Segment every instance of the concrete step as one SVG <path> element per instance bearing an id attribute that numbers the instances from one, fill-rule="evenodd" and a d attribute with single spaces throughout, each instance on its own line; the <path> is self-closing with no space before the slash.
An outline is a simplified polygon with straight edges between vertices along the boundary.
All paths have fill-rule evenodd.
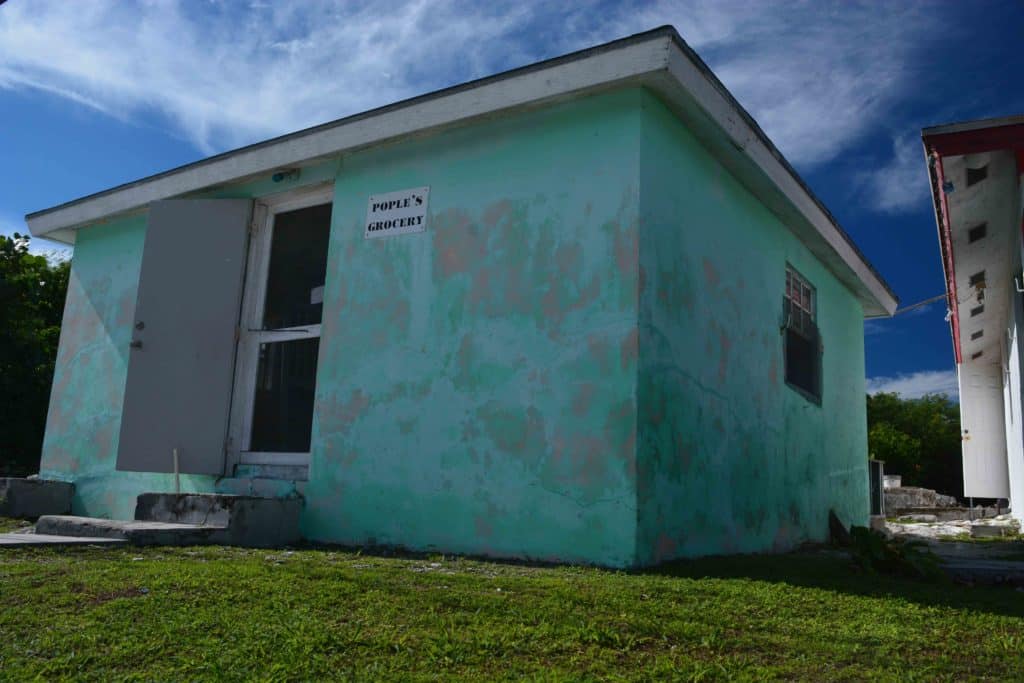
<path id="1" fill-rule="evenodd" d="M 188 524 L 130 520 L 114 520 L 66 515 L 46 515 L 39 518 L 36 524 L 34 536 L 43 536 L 114 539 L 138 545 L 196 545 L 222 542 L 223 535 L 226 531 L 225 527 L 214 525 Z"/>
<path id="2" fill-rule="evenodd" d="M 31 533 L 15 533 L 0 533 L 0 548 L 19 547 L 85 545 L 123 545 L 128 542 L 124 539 L 46 535 Z"/>
<path id="3" fill-rule="evenodd" d="M 74 487 L 71 483 L 33 478 L 0 477 L 0 516 L 18 518 L 34 518 L 44 515 L 58 515 L 70 512 Z"/>
<path id="4" fill-rule="evenodd" d="M 191 494 L 145 493 L 138 496 L 134 519 L 140 521 L 220 527 L 222 531 L 214 534 L 210 542 L 249 547 L 276 547 L 295 544 L 301 540 L 299 521 L 303 500 L 298 497 L 266 497 L 225 494 Z"/>

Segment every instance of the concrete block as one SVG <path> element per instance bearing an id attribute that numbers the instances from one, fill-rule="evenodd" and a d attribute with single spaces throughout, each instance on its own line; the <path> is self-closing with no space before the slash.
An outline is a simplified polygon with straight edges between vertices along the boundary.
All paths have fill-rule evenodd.
<path id="1" fill-rule="evenodd" d="M 223 494 L 191 494 L 145 493 L 138 496 L 135 515 L 136 520 L 204 525 L 214 525 L 223 528 L 211 537 L 211 542 L 248 547 L 274 547 L 297 544 L 301 539 L 298 522 L 304 500 L 298 497 L 264 497 Z"/>
<path id="2" fill-rule="evenodd" d="M 23 518 L 35 518 L 44 515 L 56 515 L 70 512 L 74 485 L 66 482 L 37 479 L 12 478 L 0 478 L 0 516 Z"/>
<path id="3" fill-rule="evenodd" d="M 972 538 L 996 538 L 1011 535 L 1015 530 L 1009 526 L 1001 525 L 979 524 L 973 524 L 970 529 L 970 534 Z"/>

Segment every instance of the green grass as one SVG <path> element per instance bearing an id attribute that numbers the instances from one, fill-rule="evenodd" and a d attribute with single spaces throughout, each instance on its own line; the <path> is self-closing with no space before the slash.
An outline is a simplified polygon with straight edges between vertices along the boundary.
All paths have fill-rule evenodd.
<path id="1" fill-rule="evenodd" d="M 313 680 L 317 679 L 638 680 L 796 679 L 801 680 L 1020 680 L 1024 667 L 1024 593 L 1011 590 L 934 585 L 856 573 L 847 560 L 827 553 L 709 559 L 636 573 L 574 567 L 538 567 L 443 557 L 380 557 L 329 549 L 309 549 L 294 552 L 216 548 L 144 548 L 0 549 L 0 680 Z"/>

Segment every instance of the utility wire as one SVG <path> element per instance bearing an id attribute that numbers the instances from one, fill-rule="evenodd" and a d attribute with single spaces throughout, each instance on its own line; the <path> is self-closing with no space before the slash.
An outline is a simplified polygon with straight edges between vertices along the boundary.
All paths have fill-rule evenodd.
<path id="1" fill-rule="evenodd" d="M 941 299 L 945 299 L 948 294 L 941 294 L 927 299 L 905 307 L 896 310 L 891 316 L 887 315 L 883 315 L 867 316 L 866 319 L 890 318 L 932 303 Z M 960 303 L 965 303 L 961 301 Z"/>

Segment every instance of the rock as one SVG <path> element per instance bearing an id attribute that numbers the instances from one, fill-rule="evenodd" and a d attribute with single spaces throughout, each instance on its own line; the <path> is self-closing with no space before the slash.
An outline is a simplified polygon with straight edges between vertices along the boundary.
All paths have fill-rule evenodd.
<path id="1" fill-rule="evenodd" d="M 916 487 L 895 487 L 884 489 L 885 510 L 890 513 L 895 513 L 904 508 L 931 508 L 954 507 L 959 504 L 954 497 L 937 493 L 933 490 Z"/>
<path id="2" fill-rule="evenodd" d="M 927 514 L 910 514 L 906 515 L 900 516 L 897 521 L 902 522 L 927 523 L 934 523 L 939 521 L 937 515 Z"/>
<path id="3" fill-rule="evenodd" d="M 970 529 L 970 536 L 973 538 L 996 538 L 1004 536 L 1012 535 L 1013 531 L 1011 526 L 1006 525 L 984 524 L 973 524 Z"/>

